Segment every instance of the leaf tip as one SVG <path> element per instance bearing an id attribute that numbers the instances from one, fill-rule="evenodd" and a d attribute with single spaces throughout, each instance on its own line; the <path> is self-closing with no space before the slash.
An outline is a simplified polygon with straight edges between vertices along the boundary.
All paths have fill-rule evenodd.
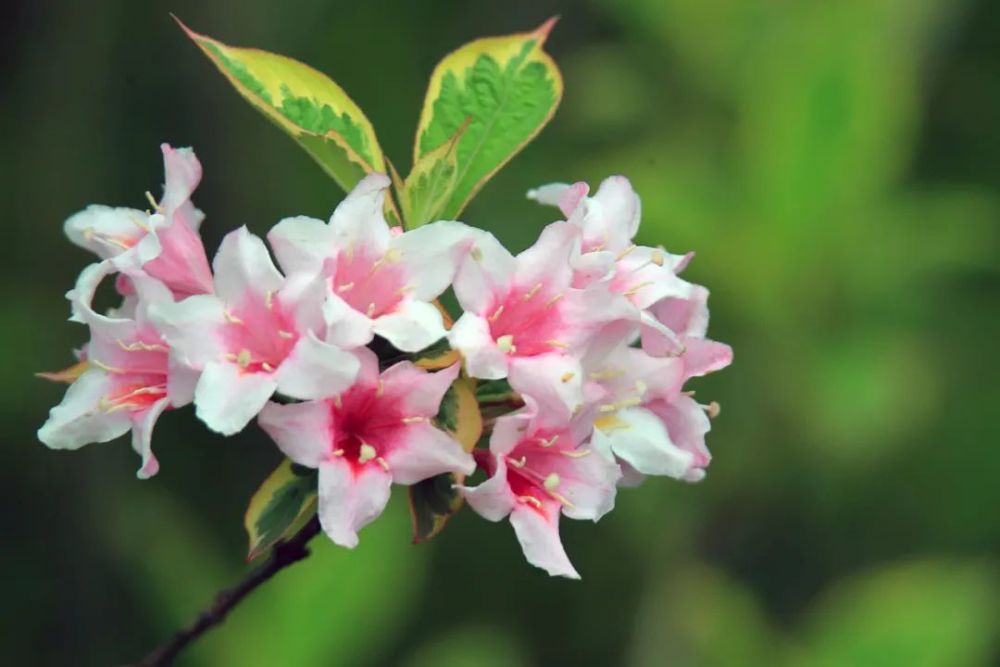
<path id="1" fill-rule="evenodd" d="M 554 15 L 548 19 L 532 33 L 538 37 L 540 47 L 545 42 L 553 28 L 560 19 L 561 15 Z"/>

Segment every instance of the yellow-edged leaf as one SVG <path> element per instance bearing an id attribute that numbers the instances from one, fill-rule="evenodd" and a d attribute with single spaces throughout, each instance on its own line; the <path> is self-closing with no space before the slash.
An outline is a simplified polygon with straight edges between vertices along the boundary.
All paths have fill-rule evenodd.
<path id="1" fill-rule="evenodd" d="M 406 229 L 412 229 L 432 221 L 440 219 L 440 215 L 447 205 L 458 184 L 458 171 L 457 148 L 462 137 L 471 122 L 470 116 L 459 128 L 449 141 L 421 156 L 414 166 L 401 188 L 397 186 L 400 196 Z"/>
<path id="2" fill-rule="evenodd" d="M 294 59 L 253 48 L 235 48 L 191 30 L 178 19 L 181 28 L 217 67 L 243 97 L 296 140 L 343 189 L 350 190 L 366 173 L 386 171 L 385 160 L 370 121 L 339 85 L 322 73 Z"/>
<path id="3" fill-rule="evenodd" d="M 414 165 L 419 165 L 424 157 L 446 145 L 469 119 L 455 150 L 456 168 L 455 185 L 440 213 L 441 218 L 454 219 L 486 181 L 528 143 L 552 117 L 562 97 L 563 83 L 558 67 L 542 47 L 555 21 L 554 17 L 532 32 L 474 40 L 443 58 L 433 72 L 421 114 L 414 149 Z"/>
<path id="4" fill-rule="evenodd" d="M 252 560 L 263 553 L 277 542 L 290 536 L 302 520 L 313 513 L 316 503 L 316 474 L 314 470 L 294 465 L 287 458 L 267 477 L 252 497 L 245 514 L 244 524 L 249 539 L 248 560 Z"/>

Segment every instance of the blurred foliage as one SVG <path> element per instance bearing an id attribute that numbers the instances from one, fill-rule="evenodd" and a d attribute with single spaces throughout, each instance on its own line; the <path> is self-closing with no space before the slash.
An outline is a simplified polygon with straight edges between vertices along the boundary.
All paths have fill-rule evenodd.
<path id="1" fill-rule="evenodd" d="M 523 248 L 553 214 L 523 199 L 527 189 L 542 183 L 627 174 L 643 197 L 643 241 L 698 254 L 687 274 L 712 289 L 713 337 L 733 344 L 737 363 L 696 387 L 724 407 L 708 442 L 716 457 L 707 479 L 696 487 L 658 479 L 619 495 L 618 509 L 598 525 L 564 521 L 565 543 L 584 581 L 551 580 L 525 563 L 510 529 L 461 512 L 432 543 L 411 547 L 404 492 L 352 553 L 318 541 L 315 554 L 259 591 L 178 664 L 411 665 L 997 665 L 1000 450 L 996 449 L 1000 328 L 1000 135 L 993 126 L 1000 115 L 1000 14 L 990 0 L 652 0 L 508 3 L 360 3 L 246 0 L 235 13 L 230 2 L 49 1 L 11 5 L 0 28 L 0 137 L 4 151 L 0 194 L 5 205 L 3 368 L 0 508 L 7 528 L 0 560 L 7 609 L 0 635 L 5 663 L 42 665 L 109 665 L 138 658 L 239 577 L 244 565 L 243 509 L 280 455 L 255 428 L 231 441 L 207 433 L 186 409 L 163 417 L 154 442 L 163 468 L 151 482 L 134 480 L 135 457 L 124 441 L 68 453 L 46 451 L 33 435 L 64 387 L 31 378 L 33 371 L 65 367 L 83 335 L 60 298 L 89 258 L 62 239 L 61 222 L 89 202 L 136 205 L 162 181 L 157 144 L 194 145 L 207 174 L 194 200 L 209 214 L 203 229 L 211 249 L 229 229 L 245 223 L 258 233 L 289 213 L 325 217 L 342 195 L 310 158 L 239 99 L 169 19 L 168 11 L 221 40 L 286 54 L 331 75 L 368 114 L 388 155 L 407 156 L 428 76 L 443 54 L 474 37 L 529 29 L 555 13 L 563 17 L 545 45 L 565 72 L 565 99 L 549 128 L 483 190 L 462 217 Z"/>

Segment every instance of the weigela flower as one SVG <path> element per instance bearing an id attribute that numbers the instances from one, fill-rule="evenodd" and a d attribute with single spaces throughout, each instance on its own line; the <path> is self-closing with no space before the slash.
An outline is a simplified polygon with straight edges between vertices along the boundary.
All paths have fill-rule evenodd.
<path id="1" fill-rule="evenodd" d="M 205 216 L 193 206 L 189 198 L 201 179 L 202 167 L 190 148 L 173 149 L 165 143 L 160 147 L 163 153 L 165 174 L 164 194 L 159 204 L 147 193 L 155 213 L 134 209 L 92 205 L 68 219 L 65 224 L 65 232 L 72 242 L 110 261 L 116 269 L 124 274 L 125 280 L 119 280 L 119 289 L 124 293 L 131 292 L 127 277 L 142 272 L 162 281 L 178 299 L 189 295 L 212 292 L 212 278 L 204 248 L 197 229 Z"/>
<path id="2" fill-rule="evenodd" d="M 479 514 L 490 521 L 499 521 L 508 516 L 528 561 L 552 575 L 580 578 L 564 551 L 558 532 L 559 516 L 596 521 L 613 508 L 620 471 L 616 464 L 590 448 L 586 441 L 590 428 L 590 422 L 573 419 L 561 402 L 539 403 L 525 396 L 526 407 L 522 411 L 497 419 L 488 450 L 476 450 L 477 462 L 487 473 L 488 479 L 474 488 L 460 487 L 467 502 Z"/>
<path id="3" fill-rule="evenodd" d="M 361 368 L 354 384 L 328 399 L 283 405 L 270 402 L 261 413 L 258 422 L 293 462 L 318 470 L 319 518 L 324 531 L 337 544 L 353 548 L 358 542 L 357 532 L 380 515 L 389 499 L 391 483 L 409 485 L 436 475 L 449 472 L 471 474 L 474 469 L 473 459 L 456 440 L 434 426 L 432 420 L 438 412 L 442 398 L 459 373 L 458 363 L 434 373 L 420 369 L 409 362 L 397 363 L 380 374 L 377 357 L 368 349 L 357 350 Z"/>
<path id="4" fill-rule="evenodd" d="M 359 366 L 355 356 L 322 340 L 327 327 L 322 308 L 329 291 L 320 277 L 301 275 L 286 279 L 275 267 L 262 240 L 243 227 L 225 236 L 214 260 L 214 294 L 193 296 L 176 303 L 154 303 L 149 313 L 160 328 L 177 361 L 200 372 L 194 398 L 197 415 L 212 429 L 227 436 L 242 430 L 276 391 L 297 399 L 313 399 L 337 393 L 352 383 Z"/>
<path id="5" fill-rule="evenodd" d="M 159 465 L 151 449 L 151 434 L 156 421 L 165 408 L 183 406 L 191 401 L 196 375 L 170 363 L 168 351 L 155 324 L 148 318 L 148 309 L 152 304 L 171 301 L 169 290 L 156 280 L 140 276 L 135 281 L 136 290 L 142 297 L 131 318 L 103 316 L 93 311 L 91 304 L 97 285 L 114 270 L 108 260 L 88 267 L 81 274 L 75 288 L 67 295 L 73 304 L 74 318 L 89 326 L 90 337 L 85 356 L 87 368 L 68 389 L 62 402 L 51 410 L 49 418 L 39 431 L 38 438 L 53 449 L 76 449 L 88 443 L 110 441 L 132 430 L 132 447 L 143 459 L 137 476 L 147 478 L 157 473 Z"/>
<path id="6" fill-rule="evenodd" d="M 573 270 L 568 261 L 579 246 L 580 236 L 578 227 L 566 222 L 557 222 L 546 227 L 535 244 L 515 257 L 490 234 L 480 233 L 455 278 L 454 291 L 464 312 L 449 333 L 449 344 L 462 353 L 468 373 L 473 377 L 485 379 L 509 378 L 511 385 L 519 391 L 536 377 L 547 377 L 551 391 L 559 395 L 571 410 L 582 401 L 582 382 L 580 360 L 588 347 L 608 323 L 623 316 L 624 302 L 601 285 L 586 289 L 572 288 Z"/>
<path id="7" fill-rule="evenodd" d="M 426 347 L 446 335 L 441 313 L 431 302 L 447 289 L 471 241 L 472 230 L 460 223 L 448 221 L 435 222 L 404 233 L 393 233 L 383 215 L 385 190 L 391 182 L 383 174 L 371 174 L 361 181 L 334 212 L 328 224 L 312 218 L 300 217 L 285 219 L 272 229 L 268 238 L 280 266 L 288 275 L 320 273 L 329 280 L 332 293 L 325 305 L 329 324 L 328 340 L 345 348 L 354 348 L 368 344 L 376 334 L 383 337 L 399 350 L 414 352 Z"/>
<path id="8" fill-rule="evenodd" d="M 731 363 L 733 354 L 730 346 L 706 338 L 709 316 L 707 301 L 709 294 L 707 288 L 693 284 L 690 297 L 686 299 L 670 298 L 661 300 L 649 309 L 650 315 L 662 326 L 644 326 L 642 330 L 642 348 L 652 356 L 678 356 L 684 363 L 684 380 L 723 369 Z"/>

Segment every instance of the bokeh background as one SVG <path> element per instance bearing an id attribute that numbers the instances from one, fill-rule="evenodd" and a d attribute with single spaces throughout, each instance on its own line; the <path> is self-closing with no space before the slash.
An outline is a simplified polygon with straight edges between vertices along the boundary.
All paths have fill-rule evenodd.
<path id="1" fill-rule="evenodd" d="M 163 472 L 148 483 L 135 480 L 136 458 L 124 440 L 71 453 L 47 451 L 34 435 L 64 388 L 33 378 L 32 372 L 65 367 L 85 330 L 66 321 L 64 293 L 90 258 L 62 238 L 61 221 L 90 202 L 145 207 L 143 192 L 162 183 L 159 142 L 195 146 L 206 173 L 194 201 L 209 215 L 203 228 L 209 248 L 241 223 L 260 233 L 290 213 L 326 217 L 343 195 L 302 150 L 246 105 L 168 18 L 171 10 L 196 29 L 232 44 L 263 47 L 311 63 L 341 83 L 373 120 L 386 153 L 405 170 L 427 77 L 441 55 L 474 37 L 529 29 L 556 12 L 563 16 L 548 45 L 566 75 L 566 98 L 550 127 L 486 187 L 463 217 L 521 249 L 554 214 L 525 200 L 525 190 L 541 183 L 628 174 L 643 198 L 642 241 L 698 254 L 686 276 L 712 288 L 712 337 L 733 344 L 737 360 L 729 370 L 696 383 L 699 395 L 723 404 L 709 441 L 716 459 L 701 485 L 657 479 L 619 495 L 618 509 L 597 525 L 563 521 L 563 536 L 583 582 L 552 579 L 524 562 L 511 529 L 464 512 L 433 543 L 412 547 L 403 492 L 351 553 L 317 539 L 314 555 L 263 588 L 179 661 L 179 665 L 628 666 L 799 665 L 954 666 L 1000 664 L 1000 439 L 998 435 L 1000 312 L 1000 13 L 992 0 L 614 0 L 583 2 L 440 2 L 41 0 L 6 4 L 0 24 L 0 192 L 3 201 L 0 491 L 1 663 L 12 665 L 116 665 L 140 658 L 245 572 L 242 515 L 248 497 L 281 457 L 257 430 L 227 440 L 207 432 L 186 409 L 163 416 L 154 439 Z"/>

